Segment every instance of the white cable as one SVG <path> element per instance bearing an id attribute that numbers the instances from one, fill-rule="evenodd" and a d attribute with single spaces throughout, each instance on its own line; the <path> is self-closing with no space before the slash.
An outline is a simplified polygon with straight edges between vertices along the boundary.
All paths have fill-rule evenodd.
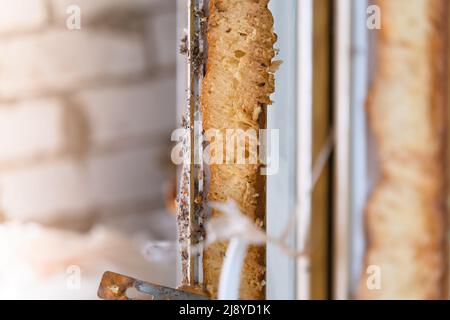
<path id="1" fill-rule="evenodd" d="M 239 293 L 240 283 L 242 271 L 241 271 L 244 260 L 246 255 L 248 244 L 246 240 L 236 237 L 230 241 L 222 267 L 220 278 L 219 288 L 218 293 L 218 300 L 239 300 Z"/>

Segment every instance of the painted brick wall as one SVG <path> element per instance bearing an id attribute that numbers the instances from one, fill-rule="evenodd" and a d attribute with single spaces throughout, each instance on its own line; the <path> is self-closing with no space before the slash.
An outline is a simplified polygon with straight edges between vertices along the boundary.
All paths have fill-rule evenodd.
<path id="1" fill-rule="evenodd" d="M 176 126 L 175 119 L 176 0 L 2 0 L 0 18 L 0 209 L 3 219 L 77 225 L 86 219 L 93 223 L 110 215 L 116 217 L 131 212 L 145 215 L 163 206 L 163 187 L 174 171 L 170 164 L 170 132 Z M 81 10 L 81 30 L 69 30 L 66 26 L 69 5 L 78 5 Z"/>

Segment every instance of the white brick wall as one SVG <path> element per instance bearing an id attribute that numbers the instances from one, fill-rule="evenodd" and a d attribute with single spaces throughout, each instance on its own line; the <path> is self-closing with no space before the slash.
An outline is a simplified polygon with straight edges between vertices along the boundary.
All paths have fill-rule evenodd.
<path id="1" fill-rule="evenodd" d="M 25 95 L 36 94 L 42 91 L 56 91 L 73 89 L 90 80 L 107 79 L 113 77 L 122 77 L 142 74 L 146 69 L 144 50 L 144 45 L 138 35 L 124 34 L 96 31 L 91 30 L 83 32 L 79 31 L 64 32 L 60 31 L 50 31 L 39 35 L 19 37 L 3 40 L 0 52 L 0 97 L 7 98 L 14 98 Z"/>
<path id="2" fill-rule="evenodd" d="M 61 160 L 38 166 L 27 168 L 22 170 L 3 172 L 0 178 L 0 182 L 2 207 L 7 218 L 23 220 L 35 219 L 38 220 L 51 214 L 59 214 L 61 211 L 70 210 L 74 211 L 87 209 L 90 202 L 90 196 L 85 182 L 87 174 L 83 168 L 77 166 L 73 163 Z"/>
<path id="3" fill-rule="evenodd" d="M 167 170 L 168 163 L 163 164 L 161 158 L 169 162 L 170 131 L 176 126 L 175 109 L 175 57 L 177 52 L 175 0 L 0 0 L 0 219 L 61 223 L 65 226 L 72 222 L 82 225 L 85 217 L 93 212 L 126 214 L 131 210 L 143 211 L 142 204 L 163 207 L 162 187 L 173 174 Z M 82 30 L 66 29 L 67 7 L 73 4 L 81 6 Z"/>
<path id="4" fill-rule="evenodd" d="M 139 12 L 152 10 L 175 9 L 176 4 L 176 0 L 51 0 L 53 11 L 59 21 L 65 20 L 68 15 L 66 12 L 68 6 L 73 5 L 77 5 L 80 7 L 82 14 L 82 19 L 91 20 L 105 14 L 107 14 L 113 11 L 124 11 Z"/>
<path id="5" fill-rule="evenodd" d="M 164 182 L 164 173 L 154 165 L 158 162 L 158 156 L 161 151 L 155 148 L 124 152 L 111 155 L 93 157 L 89 162 L 88 187 L 94 206 L 112 206 L 118 204 L 135 200 L 146 199 L 161 199 L 162 195 L 162 186 Z"/>
<path id="6" fill-rule="evenodd" d="M 79 94 L 76 98 L 83 109 L 90 123 L 92 141 L 97 144 L 105 144 L 133 138 L 146 137 L 164 134 L 167 138 L 171 129 L 174 129 L 176 124 L 173 112 L 168 112 L 168 110 L 174 110 L 175 102 L 175 84 L 172 78 L 168 78 L 157 81 L 144 82 L 136 85 L 116 86 L 100 89 L 88 90 Z"/>
<path id="7" fill-rule="evenodd" d="M 41 27 L 47 20 L 47 13 L 45 5 L 45 0 L 1 0 L 0 6 L 0 33 L 30 30 Z"/>
<path id="8" fill-rule="evenodd" d="M 17 272 L 28 290 L 17 289 L 16 279 L 9 279 L 10 286 L 0 288 L 0 296 L 10 298 L 25 292 L 25 296 L 40 296 L 44 292 L 51 297 L 67 296 L 67 266 L 72 263 L 82 268 L 82 288 L 72 298 L 94 298 L 100 275 L 107 269 L 101 261 L 114 262 L 113 269 L 131 275 L 138 270 L 149 270 L 148 261 L 144 261 L 142 253 L 128 245 L 119 247 L 125 242 L 118 236 L 143 235 L 147 238 L 175 240 L 176 223 L 165 209 L 163 189 L 175 174 L 170 165 L 170 131 L 175 125 L 175 56 L 177 52 L 175 34 L 175 0 L 0 0 L 0 220 L 1 242 L 12 254 L 6 257 L 7 276 Z M 81 10 L 81 30 L 68 30 L 66 24 L 68 5 L 79 5 Z M 154 279 L 157 283 L 174 277 L 174 270 L 158 264 Z M 97 232 L 90 237 L 84 232 L 95 226 L 109 237 L 103 241 Z M 113 249 L 122 254 L 131 251 L 135 258 L 130 269 L 130 259 L 115 255 Z M 26 236 L 30 230 L 39 231 L 42 242 Z M 26 252 L 14 251 L 14 241 L 26 247 Z M 109 244 L 109 253 L 98 246 L 99 241 Z M 78 248 L 70 256 L 66 254 L 74 244 Z M 164 218 L 170 217 L 170 229 L 164 222 Z M 22 226 L 33 221 L 31 229 Z M 23 261 L 24 252 L 30 258 Z M 108 259 L 111 254 L 118 259 Z M 149 273 L 142 273 L 144 279 Z"/>
<path id="9" fill-rule="evenodd" d="M 108 207 L 137 200 L 154 199 L 162 199 L 162 187 L 164 180 L 164 173 L 153 166 L 160 151 L 156 148 L 93 156 L 85 164 L 62 160 L 17 170 L 6 172 L 0 176 L 1 202 L 7 218 L 23 220 L 45 220 L 52 219 L 52 215 L 69 214 L 86 211 L 104 206 Z"/>
<path id="10" fill-rule="evenodd" d="M 43 154 L 53 152 L 62 147 L 63 141 L 61 125 L 62 107 L 59 101 L 55 99 L 27 101 L 9 105 L 0 105 L 0 163 L 6 163 L 25 158 L 29 158 Z"/>
<path id="11" fill-rule="evenodd" d="M 150 45 L 149 51 L 153 52 L 156 58 L 161 66 L 174 66 L 176 62 L 176 58 L 179 51 L 177 47 L 178 43 L 176 37 L 176 13 L 172 12 L 157 15 L 148 19 L 146 23 L 147 35 L 149 39 L 147 43 Z M 173 39 L 173 41 L 168 41 L 168 39 Z"/>

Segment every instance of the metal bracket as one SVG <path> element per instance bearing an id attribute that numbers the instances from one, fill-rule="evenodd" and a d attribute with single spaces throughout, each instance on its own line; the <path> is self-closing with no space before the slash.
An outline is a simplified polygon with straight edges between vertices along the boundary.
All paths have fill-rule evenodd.
<path id="1" fill-rule="evenodd" d="M 111 300 L 209 300 L 206 296 L 184 291 L 153 284 L 115 273 L 109 271 L 104 273 L 98 291 L 98 297 L 102 299 Z M 139 293 L 139 295 L 132 297 L 128 291 L 133 288 Z"/>
<path id="2" fill-rule="evenodd" d="M 203 133 L 200 102 L 201 84 L 204 74 L 204 67 L 205 45 L 204 37 L 205 15 L 205 0 L 188 0 L 188 33 L 187 37 L 188 55 L 188 99 L 189 103 L 188 110 L 189 136 L 189 149 L 190 155 L 189 174 L 189 205 L 188 228 L 187 233 L 189 236 L 187 240 L 187 266 L 184 268 L 183 283 L 193 287 L 203 284 L 203 254 L 200 248 L 204 239 L 204 213 L 203 202 L 205 194 L 205 175 L 203 165 Z M 195 252 L 192 251 L 196 248 Z"/>

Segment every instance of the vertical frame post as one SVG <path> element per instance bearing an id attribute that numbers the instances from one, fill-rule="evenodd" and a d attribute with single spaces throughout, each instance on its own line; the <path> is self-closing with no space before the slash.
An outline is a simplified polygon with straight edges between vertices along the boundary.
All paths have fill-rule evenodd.
<path id="1" fill-rule="evenodd" d="M 302 0 L 297 3 L 297 97 L 297 139 L 298 143 L 297 156 L 297 202 L 296 206 L 297 216 L 297 250 L 302 251 L 308 250 L 311 222 L 312 171 L 313 118 L 313 67 L 314 63 L 313 54 L 313 42 L 314 26 L 313 22 L 314 10 L 313 0 Z M 310 256 L 307 255 L 297 258 L 297 299 L 302 300 L 310 299 L 311 288 Z"/>
<path id="2" fill-rule="evenodd" d="M 334 0 L 335 20 L 335 28 L 334 51 L 335 55 L 334 66 L 334 104 L 335 126 L 335 136 L 336 146 L 334 169 L 334 193 L 333 238 L 333 299 L 343 300 L 348 298 L 349 286 L 349 274 L 350 252 L 349 248 L 350 222 L 350 132 L 351 120 L 350 113 L 351 99 L 350 95 L 351 85 L 351 16 L 352 0 Z"/>

